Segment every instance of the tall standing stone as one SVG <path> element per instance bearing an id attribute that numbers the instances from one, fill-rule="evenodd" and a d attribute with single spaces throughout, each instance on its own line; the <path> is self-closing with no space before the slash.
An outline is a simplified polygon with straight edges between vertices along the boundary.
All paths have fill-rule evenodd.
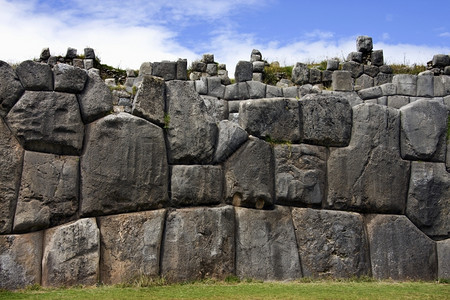
<path id="1" fill-rule="evenodd" d="M 292 76 L 292 82 L 297 85 L 301 85 L 309 83 L 310 75 L 310 71 L 307 65 L 302 63 L 297 62 L 295 66 L 292 71 L 291 78 Z"/>
<path id="2" fill-rule="evenodd" d="M 0 114 L 2 117 L 6 115 L 9 110 L 19 99 L 23 95 L 24 89 L 18 77 L 10 65 L 4 61 L 0 61 Z"/>
<path id="3" fill-rule="evenodd" d="M 159 125 L 164 125 L 165 99 L 165 83 L 163 79 L 158 77 L 152 76 L 144 76 L 141 84 L 138 89 L 135 97 L 133 103 L 132 113 L 137 116 L 141 117 L 151 122 L 153 122 Z"/>
<path id="4" fill-rule="evenodd" d="M 438 278 L 443 278 L 447 279 L 450 278 L 450 239 L 440 241 L 436 242 L 437 246 L 438 266 Z"/>
<path id="5" fill-rule="evenodd" d="M 214 155 L 214 162 L 223 162 L 229 157 L 248 139 L 248 135 L 246 131 L 237 124 L 233 122 L 227 120 L 219 121 L 218 127 L 219 131 L 216 151 Z"/>
<path id="6" fill-rule="evenodd" d="M 54 78 L 54 87 L 55 91 L 61 92 L 74 93 L 81 93 L 84 89 L 87 78 L 87 73 L 85 70 L 65 64 L 58 64 L 53 68 Z"/>
<path id="7" fill-rule="evenodd" d="M 23 86 L 26 90 L 43 91 L 52 91 L 54 86 L 53 81 L 53 73 L 51 69 L 50 65 L 44 63 L 40 63 L 29 60 L 23 62 L 17 67 L 16 72 Z"/>
<path id="8" fill-rule="evenodd" d="M 236 66 L 235 73 L 235 78 L 236 82 L 242 82 L 251 81 L 253 76 L 253 65 L 251 62 L 247 61 L 239 61 Z"/>

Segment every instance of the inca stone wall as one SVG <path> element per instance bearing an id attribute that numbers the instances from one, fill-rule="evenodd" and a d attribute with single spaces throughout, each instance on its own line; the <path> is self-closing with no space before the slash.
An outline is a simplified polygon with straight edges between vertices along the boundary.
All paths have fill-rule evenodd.
<path id="1" fill-rule="evenodd" d="M 91 65 L 93 50 L 87 48 L 84 62 L 68 55 L 59 61 L 46 52 L 41 55 L 41 62 L 25 61 L 15 68 L 0 61 L 0 288 L 14 289 L 36 284 L 47 286 L 127 282 L 139 276 L 161 276 L 171 281 L 184 281 L 208 277 L 223 278 L 229 275 L 267 280 L 286 280 L 304 277 L 334 277 L 372 276 L 378 278 L 435 280 L 450 277 L 450 148 L 449 143 L 450 77 L 435 70 L 421 75 L 393 75 L 390 83 L 355 90 L 356 79 L 347 70 L 332 73 L 332 87 L 347 86 L 336 91 L 322 90 L 308 83 L 289 87 L 269 86 L 259 81 L 261 54 L 254 50 L 250 62 L 239 62 L 236 69 L 236 83 L 230 85 L 226 68 L 215 63 L 213 57 L 205 55 L 188 80 L 186 59 L 175 62 L 144 63 L 137 77 L 130 71 L 123 91 L 108 87 Z M 358 39 L 359 52 L 348 56 L 371 66 L 382 67 L 382 53 L 373 51 L 367 39 Z"/>

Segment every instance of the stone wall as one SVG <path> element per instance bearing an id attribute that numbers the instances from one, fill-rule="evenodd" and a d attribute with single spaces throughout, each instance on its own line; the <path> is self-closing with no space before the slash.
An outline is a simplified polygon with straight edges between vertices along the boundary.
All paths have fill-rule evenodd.
<path id="1" fill-rule="evenodd" d="M 394 75 L 391 83 L 358 91 L 323 91 L 309 86 L 275 87 L 251 80 L 254 72 L 238 77 L 237 83 L 224 85 L 221 78 L 212 76 L 189 81 L 185 75 L 185 60 L 173 64 L 161 63 L 158 70 L 183 71 L 173 78 L 165 76 L 163 71 L 145 73 L 145 66 L 129 86 L 136 84 L 136 94 L 129 93 L 127 105 L 121 104 L 95 70 L 86 70 L 61 62 L 54 65 L 31 61 L 22 62 L 15 70 L 2 61 L 0 67 L 0 288 L 16 289 L 33 284 L 48 286 L 125 282 L 142 275 L 164 277 L 171 281 L 183 281 L 208 277 L 223 278 L 229 275 L 267 280 L 284 280 L 305 277 L 335 277 L 371 276 L 378 278 L 433 280 L 450 277 L 450 150 L 449 144 L 450 76 L 424 76 Z M 255 51 L 253 61 L 260 61 Z"/>

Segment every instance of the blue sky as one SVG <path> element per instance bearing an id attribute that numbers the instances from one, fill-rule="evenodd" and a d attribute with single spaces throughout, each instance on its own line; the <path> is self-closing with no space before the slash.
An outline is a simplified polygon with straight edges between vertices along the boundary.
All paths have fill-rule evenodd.
<path id="1" fill-rule="evenodd" d="M 425 63 L 438 53 L 450 54 L 450 0 L 410 1 L 344 1 L 326 1 L 229 0 L 225 1 L 211 0 L 152 0 L 74 0 L 70 1 L 16 0 L 0 0 L 0 36 L 2 43 L 0 50 L 0 59 L 10 62 L 17 62 L 39 56 L 42 48 L 49 47 L 53 55 L 65 54 L 67 47 L 74 47 L 82 54 L 84 47 L 93 47 L 103 62 L 116 67 L 137 69 L 145 61 L 175 60 L 179 58 L 187 58 L 189 62 L 199 58 L 204 53 L 214 53 L 216 61 L 227 64 L 228 70 L 232 72 L 238 60 L 249 60 L 251 49 L 258 48 L 269 62 L 276 60 L 285 65 L 301 62 L 311 62 L 336 57 L 342 58 L 355 49 L 355 40 L 358 35 L 368 35 L 374 38 L 374 49 L 383 49 L 385 60 L 389 63 Z"/>

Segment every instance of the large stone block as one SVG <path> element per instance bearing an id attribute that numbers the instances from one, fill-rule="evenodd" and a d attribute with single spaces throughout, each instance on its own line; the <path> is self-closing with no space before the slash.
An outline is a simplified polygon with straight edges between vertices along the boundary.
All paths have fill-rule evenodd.
<path id="1" fill-rule="evenodd" d="M 332 87 L 334 91 L 352 91 L 353 89 L 353 79 L 350 72 L 348 71 L 334 71 L 332 75 Z"/>
<path id="2" fill-rule="evenodd" d="M 408 280 L 409 279 L 434 280 L 437 278 L 437 268 L 436 243 L 416 228 L 405 216 L 389 215 L 374 215 L 369 217 L 366 224 L 369 241 L 372 270 L 372 274 L 375 278 L 380 279 Z"/>
<path id="3" fill-rule="evenodd" d="M 249 99 L 250 95 L 248 87 L 246 82 L 239 82 L 237 83 L 228 85 L 225 87 L 225 91 L 224 98 L 227 100 L 238 100 Z"/>
<path id="4" fill-rule="evenodd" d="M 374 79 L 374 84 L 375 86 L 384 84 L 388 83 L 392 83 L 394 74 L 391 74 L 379 73 Z M 380 68 L 381 70 L 381 67 Z"/>
<path id="5" fill-rule="evenodd" d="M 437 54 L 433 56 L 432 62 L 432 66 L 436 68 L 443 68 L 450 65 L 450 56 L 443 54 Z"/>
<path id="6" fill-rule="evenodd" d="M 255 81 L 249 81 L 247 82 L 248 88 L 249 98 L 252 99 L 258 99 L 265 98 L 266 96 L 266 89 L 267 85 L 262 83 L 263 82 Z"/>
<path id="7" fill-rule="evenodd" d="M 327 65 L 326 70 L 333 71 L 338 70 L 339 68 L 339 60 L 333 59 L 329 60 L 327 60 Z"/>
<path id="8" fill-rule="evenodd" d="M 94 216 L 115 213 L 136 211 L 159 207 L 166 204 L 168 200 L 168 167 L 166 155 L 166 148 L 162 129 L 155 125 L 145 120 L 126 113 L 120 113 L 116 115 L 110 115 L 88 125 L 85 150 L 81 158 L 81 214 L 85 216 Z"/>
<path id="9" fill-rule="evenodd" d="M 40 63 L 29 60 L 26 60 L 19 65 L 16 69 L 16 72 L 23 86 L 26 90 L 43 91 L 53 91 L 53 73 L 51 69 L 50 65 L 44 63 Z"/>
<path id="10" fill-rule="evenodd" d="M 26 91 L 25 93 L 8 114 L 5 119 L 13 132 L 17 137 L 26 150 L 38 151 L 59 154 L 67 154 L 71 155 L 80 153 L 83 145 L 84 127 L 81 117 L 78 103 L 75 95 L 71 94 L 55 92 L 42 92 Z"/>
<path id="11" fill-rule="evenodd" d="M 371 54 L 371 61 L 372 65 L 377 66 L 382 66 L 384 63 L 384 59 L 383 50 L 374 50 Z"/>
<path id="12" fill-rule="evenodd" d="M 373 78 L 366 74 L 362 74 L 362 75 L 357 78 L 356 78 L 354 87 L 355 91 L 357 91 L 370 88 L 374 86 L 374 82 Z"/>
<path id="13" fill-rule="evenodd" d="M 440 237 L 450 237 L 450 173 L 446 172 L 445 163 L 413 162 L 411 169 L 411 180 L 410 180 L 408 197 L 406 209 L 406 214 L 411 221 L 423 232 L 429 236 Z"/>
<path id="14" fill-rule="evenodd" d="M 300 109 L 301 121 L 300 119 L 301 127 L 300 132 L 303 133 L 303 142 L 306 143 L 327 146 L 347 146 L 350 140 L 352 127 L 352 109 L 346 97 L 343 97 L 337 94 L 310 94 L 300 99 L 299 103 Z"/>
<path id="15" fill-rule="evenodd" d="M 269 98 L 283 97 L 283 89 L 280 87 L 269 85 L 267 85 L 266 92 L 266 97 Z"/>
<path id="16" fill-rule="evenodd" d="M 270 144 L 256 138 L 252 137 L 231 156 L 225 164 L 225 189 L 227 203 L 231 203 L 235 206 L 242 206 L 261 209 L 266 206 L 270 207 L 273 203 L 274 189 L 274 161 L 272 151 Z"/>
<path id="17" fill-rule="evenodd" d="M 217 97 L 215 98 L 224 99 L 225 87 L 223 84 L 222 86 L 221 79 L 218 77 L 208 77 L 207 80 L 208 81 L 207 85 L 208 89 L 207 94 L 210 96 Z"/>
<path id="18" fill-rule="evenodd" d="M 167 217 L 161 265 L 161 276 L 171 281 L 183 281 L 207 278 L 215 278 L 224 279 L 225 277 L 234 273 L 235 265 L 235 224 L 233 207 L 229 206 L 214 208 L 189 208 L 176 210 L 169 213 Z"/>
<path id="19" fill-rule="evenodd" d="M 171 81 L 166 83 L 166 97 L 167 112 L 170 122 L 167 127 L 167 141 L 169 162 L 173 164 L 206 164 L 211 162 L 213 158 L 217 136 L 217 126 L 212 117 L 207 114 L 207 109 L 205 104 L 201 97 L 192 89 L 186 81 Z"/>
<path id="20" fill-rule="evenodd" d="M 23 95 L 24 89 L 18 77 L 12 68 L 9 64 L 5 62 L 0 60 L 0 117 L 6 115 L 9 110 L 19 99 Z"/>
<path id="21" fill-rule="evenodd" d="M 35 284 L 39 285 L 41 281 L 41 271 L 43 232 L 38 232 L 22 235 L 0 235 L 0 289 L 19 289 Z"/>
<path id="22" fill-rule="evenodd" d="M 364 72 L 364 65 L 353 61 L 349 61 L 351 62 L 347 62 L 343 63 L 342 68 L 342 70 L 351 72 L 350 73 L 352 78 L 357 78 L 361 76 Z"/>
<path id="23" fill-rule="evenodd" d="M 417 78 L 417 96 L 422 97 L 433 97 L 434 95 L 434 77 L 432 73 L 431 74 L 421 75 L 420 74 Z"/>
<path id="24" fill-rule="evenodd" d="M 309 82 L 312 84 L 317 84 L 322 82 L 322 72 L 320 70 L 316 68 L 312 68 L 311 70 L 310 68 L 310 78 Z"/>
<path id="25" fill-rule="evenodd" d="M 229 112 L 229 108 L 228 101 L 211 96 L 208 96 L 204 95 L 206 96 L 201 96 L 206 107 L 206 114 L 211 117 L 212 117 L 215 123 L 219 123 L 220 121 L 228 119 Z"/>
<path id="26" fill-rule="evenodd" d="M 33 231 L 65 223 L 74 219 L 79 206 L 79 158 L 74 156 L 62 156 L 36 152 L 26 151 L 24 157 L 23 171 L 18 200 L 14 221 L 14 232 L 20 232 Z"/>
<path id="27" fill-rule="evenodd" d="M 290 210 L 286 207 L 276 206 L 274 210 L 257 210 L 242 208 L 235 208 L 236 214 L 237 229 L 236 244 L 236 275 L 242 278 L 253 278 L 265 280 L 283 280 L 296 279 L 302 277 L 301 269 L 296 240 Z"/>
<path id="28" fill-rule="evenodd" d="M 53 68 L 54 78 L 54 87 L 55 91 L 61 92 L 74 93 L 79 93 L 83 91 L 86 81 L 88 76 L 86 71 L 82 69 L 65 64 L 58 64 Z"/>
<path id="29" fill-rule="evenodd" d="M 442 76 L 436 76 L 434 79 L 434 96 L 437 97 L 446 97 L 444 96 L 450 95 L 450 76 L 444 75 L 440 75 Z"/>
<path id="30" fill-rule="evenodd" d="M 173 80 L 177 78 L 177 62 L 167 61 L 163 61 L 161 62 L 154 62 L 152 65 L 152 73 L 151 75 L 155 76 L 160 77 L 167 81 L 169 80 Z"/>
<path id="31" fill-rule="evenodd" d="M 393 76 L 392 83 L 396 84 L 397 88 L 397 92 L 399 95 L 412 96 L 416 96 L 417 94 L 417 75 L 402 74 L 398 74 Z"/>
<path id="32" fill-rule="evenodd" d="M 310 71 L 307 65 L 302 63 L 297 62 L 295 66 L 292 71 L 291 78 L 292 76 L 292 82 L 297 85 L 303 85 L 309 83 L 310 75 Z"/>
<path id="33" fill-rule="evenodd" d="M 446 240 L 436 242 L 437 247 L 438 267 L 438 278 L 442 278 L 449 279 L 450 277 L 450 239 L 446 239 Z"/>
<path id="34" fill-rule="evenodd" d="M 372 99 L 378 98 L 382 96 L 382 91 L 381 87 L 377 86 L 373 87 L 371 87 L 363 89 L 358 91 L 358 94 L 363 100 Z"/>
<path id="35" fill-rule="evenodd" d="M 111 91 L 98 74 L 92 70 L 87 72 L 88 78 L 85 87 L 82 93 L 78 94 L 77 96 L 80 108 L 81 116 L 84 123 L 89 123 L 95 120 L 104 116 L 112 111 L 113 107 L 112 103 L 113 99 Z"/>
<path id="36" fill-rule="evenodd" d="M 368 36 L 358 36 L 357 39 L 356 43 L 356 47 L 357 51 L 365 53 L 372 51 L 373 47 L 373 45 L 372 38 Z"/>
<path id="37" fill-rule="evenodd" d="M 276 204 L 295 205 L 320 205 L 324 199 L 325 195 L 326 177 L 326 161 L 327 151 L 324 147 L 302 144 L 298 145 L 274 145 L 275 170 Z"/>
<path id="38" fill-rule="evenodd" d="M 295 143 L 299 142 L 301 138 L 300 134 L 299 105 L 299 101 L 292 99 L 263 99 L 259 100 L 242 101 L 240 104 L 239 113 L 239 123 L 249 134 L 263 139 L 267 139 L 279 141 L 289 141 Z"/>
<path id="39" fill-rule="evenodd" d="M 178 80 L 187 80 L 187 59 L 178 59 L 177 62 L 176 71 L 177 69 L 176 78 Z"/>
<path id="40" fill-rule="evenodd" d="M 350 52 L 347 57 L 347 61 L 354 61 L 360 63 L 362 63 L 363 53 L 361 52 Z"/>
<path id="41" fill-rule="evenodd" d="M 410 97 L 408 96 L 396 95 L 392 95 L 394 96 L 388 96 L 387 101 L 387 105 L 390 107 L 394 108 L 399 109 L 404 106 L 408 105 L 410 102 Z"/>
<path id="42" fill-rule="evenodd" d="M 375 77 L 379 74 L 380 70 L 379 67 L 378 67 L 374 65 L 364 65 L 364 74 L 366 74 L 371 77 Z"/>
<path id="43" fill-rule="evenodd" d="M 101 248 L 100 263 L 100 275 L 102 283 L 109 284 L 117 284 L 133 280 L 143 276 L 155 277 L 159 276 L 160 264 L 160 251 L 166 213 L 166 210 L 156 210 L 143 212 L 101 217 L 99 219 Z"/>
<path id="44" fill-rule="evenodd" d="M 405 206 L 410 169 L 410 162 L 400 159 L 399 138 L 399 127 L 400 119 L 398 110 L 375 104 L 364 103 L 353 107 L 353 123 L 352 138 L 348 147 L 331 149 L 328 161 L 328 185 L 329 189 L 326 207 L 337 209 L 354 210 L 368 212 L 376 212 L 403 213 Z"/>
<path id="45" fill-rule="evenodd" d="M 219 130 L 218 136 L 217 147 L 216 151 L 214 155 L 214 162 L 216 163 L 225 161 L 229 157 L 248 139 L 248 135 L 246 131 L 237 124 L 228 120 L 224 120 L 219 122 L 218 126 Z"/>
<path id="46" fill-rule="evenodd" d="M 294 208 L 292 211 L 293 220 L 302 267 L 303 275 L 310 277 L 321 277 L 344 278 L 366 276 L 370 275 L 370 266 L 369 247 L 365 232 L 363 218 L 358 213 L 332 211 L 328 210 L 318 210 L 307 208 Z"/>
<path id="47" fill-rule="evenodd" d="M 221 166 L 189 165 L 174 165 L 171 170 L 171 185 L 172 205 L 177 206 L 193 206 L 219 204 L 223 199 L 223 174 Z"/>
<path id="48" fill-rule="evenodd" d="M 144 76 L 142 82 L 138 88 L 136 95 L 133 102 L 132 114 L 143 118 L 149 121 L 157 124 L 161 126 L 164 125 L 165 94 L 165 83 L 163 79 L 158 77 L 152 76 Z"/>
<path id="49" fill-rule="evenodd" d="M 49 286 L 94 285 L 98 283 L 99 275 L 100 243 L 99 230 L 97 226 L 95 218 L 82 219 L 75 222 L 46 230 L 44 236 L 44 243 L 42 265 L 42 286 Z"/>
<path id="50" fill-rule="evenodd" d="M 447 117 L 448 113 L 446 108 L 442 101 L 436 100 L 420 99 L 400 108 L 401 116 L 401 127 L 400 138 L 401 154 L 404 159 L 415 160 L 421 160 L 445 162 L 446 148 Z"/>
<path id="51" fill-rule="evenodd" d="M 253 65 L 251 62 L 247 61 L 239 61 L 236 66 L 235 71 L 235 79 L 237 83 L 242 82 L 251 81 L 253 76 Z"/>

